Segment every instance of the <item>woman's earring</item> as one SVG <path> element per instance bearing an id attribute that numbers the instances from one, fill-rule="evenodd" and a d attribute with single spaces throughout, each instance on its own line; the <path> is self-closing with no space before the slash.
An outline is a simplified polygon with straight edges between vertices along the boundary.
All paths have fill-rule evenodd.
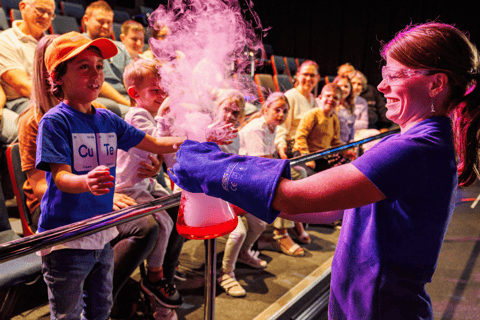
<path id="1" fill-rule="evenodd" d="M 434 113 L 436 112 L 436 110 L 434 105 L 432 102 L 431 107 L 431 112 Z"/>

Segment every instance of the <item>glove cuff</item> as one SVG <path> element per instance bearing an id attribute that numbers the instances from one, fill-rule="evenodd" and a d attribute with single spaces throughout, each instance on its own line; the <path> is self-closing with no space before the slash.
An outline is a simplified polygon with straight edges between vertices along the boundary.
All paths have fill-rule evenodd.
<path id="1" fill-rule="evenodd" d="M 288 160 L 271 159 L 246 156 L 234 156 L 223 173 L 222 177 L 221 188 L 213 185 L 210 187 L 208 183 L 202 187 L 204 192 L 208 195 L 221 198 L 241 208 L 260 219 L 268 223 L 272 223 L 281 211 L 273 210 L 272 205 L 278 183 L 281 177 L 291 179 L 290 164 Z"/>

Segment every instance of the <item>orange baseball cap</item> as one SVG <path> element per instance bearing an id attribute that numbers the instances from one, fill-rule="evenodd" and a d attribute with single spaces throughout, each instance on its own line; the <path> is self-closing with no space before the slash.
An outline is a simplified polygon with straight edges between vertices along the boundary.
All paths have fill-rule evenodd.
<path id="1" fill-rule="evenodd" d="M 61 63 L 76 56 L 89 47 L 94 46 L 100 50 L 103 59 L 107 59 L 116 55 L 118 51 L 117 47 L 111 40 L 104 38 L 99 38 L 95 40 L 92 40 L 77 32 L 72 31 L 64 34 L 56 38 L 47 48 L 45 54 L 45 64 L 48 71 L 50 72 Z"/>

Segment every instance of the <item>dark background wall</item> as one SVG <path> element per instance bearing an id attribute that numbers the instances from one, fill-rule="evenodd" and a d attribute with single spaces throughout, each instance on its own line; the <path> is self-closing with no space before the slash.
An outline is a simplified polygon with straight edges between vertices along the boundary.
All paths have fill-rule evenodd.
<path id="1" fill-rule="evenodd" d="M 319 64 L 321 76 L 335 75 L 338 66 L 348 61 L 365 74 L 371 83 L 375 85 L 381 82 L 379 49 L 382 41 L 388 42 L 396 33 L 411 23 L 415 24 L 435 20 L 455 25 L 464 31 L 468 31 L 473 42 L 479 37 L 480 31 L 478 1 L 434 0 L 370 0 L 366 1 L 342 0 L 335 1 L 315 0 L 253 0 L 253 8 L 258 14 L 264 28 L 271 28 L 264 39 L 264 43 L 272 44 L 275 54 L 286 56 L 313 59 Z M 145 5 L 156 8 L 161 3 L 166 3 L 166 0 L 144 0 Z M 132 1 L 116 0 L 117 6 L 130 6 Z M 250 0 L 239 0 L 244 3 Z"/>

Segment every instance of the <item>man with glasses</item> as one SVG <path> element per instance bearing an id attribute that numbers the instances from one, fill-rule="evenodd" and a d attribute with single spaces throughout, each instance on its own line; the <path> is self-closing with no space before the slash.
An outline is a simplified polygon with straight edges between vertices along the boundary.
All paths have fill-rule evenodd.
<path id="1" fill-rule="evenodd" d="M 19 9 L 22 16 L 22 20 L 12 21 L 12 28 L 6 30 L 0 34 L 0 83 L 5 92 L 7 100 L 5 107 L 19 114 L 28 107 L 32 83 L 31 77 L 35 50 L 38 44 L 39 39 L 43 37 L 46 31 L 50 28 L 52 20 L 55 16 L 55 4 L 54 0 L 24 0 L 19 3 Z"/>

